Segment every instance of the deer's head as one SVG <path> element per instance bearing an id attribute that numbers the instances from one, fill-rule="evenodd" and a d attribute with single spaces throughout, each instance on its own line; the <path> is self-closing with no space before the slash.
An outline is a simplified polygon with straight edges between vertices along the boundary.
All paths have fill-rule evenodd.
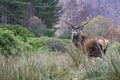
<path id="1" fill-rule="evenodd" d="M 66 21 L 64 22 L 69 25 L 70 29 L 72 29 L 72 36 L 76 36 L 81 33 L 81 32 L 84 28 L 84 26 L 88 23 L 88 19 L 84 24 L 80 24 L 76 26 L 75 26 L 72 24 Z"/>

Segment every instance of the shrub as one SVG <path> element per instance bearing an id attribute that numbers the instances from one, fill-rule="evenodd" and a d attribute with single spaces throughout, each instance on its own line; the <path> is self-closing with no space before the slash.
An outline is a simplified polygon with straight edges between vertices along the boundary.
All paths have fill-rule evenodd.
<path id="1" fill-rule="evenodd" d="M 39 37 L 44 35 L 44 31 L 45 27 L 44 29 L 43 25 L 38 25 L 40 26 L 36 26 L 33 28 L 29 30 L 34 33 L 36 37 Z"/>
<path id="2" fill-rule="evenodd" d="M 61 41 L 57 40 L 51 40 L 47 42 L 48 48 L 49 46 L 50 51 L 60 51 L 65 52 L 66 49 L 65 48 Z"/>
<path id="3" fill-rule="evenodd" d="M 26 40 L 27 37 L 31 37 L 35 35 L 32 33 L 26 28 L 19 25 L 13 25 L 5 24 L 1 24 L 0 27 L 1 28 L 7 29 L 12 31 L 13 32 L 15 36 L 20 36 L 24 38 Z"/>
<path id="4" fill-rule="evenodd" d="M 32 47 L 33 45 L 33 48 L 45 51 L 60 51 L 64 52 L 65 51 L 65 47 L 68 41 L 69 44 L 69 41 L 65 40 L 61 40 L 56 38 L 44 37 L 40 37 L 38 38 L 28 38 L 28 42 Z"/>
<path id="5" fill-rule="evenodd" d="M 66 66 L 58 63 L 55 63 L 55 62 L 60 61 L 61 63 L 63 63 L 61 62 L 65 60 L 61 60 L 63 58 L 59 57 L 60 58 L 59 60 L 57 55 L 56 57 L 55 55 L 53 56 L 57 58 L 56 59 L 56 61 L 55 60 L 53 61 L 54 58 L 52 57 L 53 55 L 53 54 L 48 56 L 49 55 L 44 55 L 40 56 L 42 55 L 40 54 L 35 55 L 37 54 L 34 55 L 29 57 L 24 56 L 20 57 L 11 57 L 7 58 L 7 59 L 2 56 L 0 56 L 1 63 L 0 63 L 1 66 L 0 67 L 0 80 L 72 80 L 72 79 L 71 75 L 70 70 L 63 66 Z M 1 65 L 1 64 L 3 64 L 5 65 Z"/>
<path id="6" fill-rule="evenodd" d="M 17 53 L 16 51 L 17 47 L 17 43 L 14 33 L 11 31 L 0 28 L 0 45 L 1 43 L 0 48 L 2 50 L 0 50 L 2 54 L 6 55 L 9 54 L 9 55 Z"/>
<path id="7" fill-rule="evenodd" d="M 44 35 L 50 37 L 56 36 L 55 35 L 55 34 L 53 30 L 46 28 L 44 31 Z"/>
<path id="8" fill-rule="evenodd" d="M 115 51 L 115 49 L 117 53 L 118 51 L 120 54 L 120 42 L 115 42 L 112 46 L 111 44 L 111 48 L 110 46 L 111 50 Z"/>
<path id="9" fill-rule="evenodd" d="M 48 51 L 48 47 L 46 45 L 46 39 L 40 38 L 29 38 L 27 39 L 28 41 L 28 45 L 29 43 L 32 47 L 33 46 L 34 49 L 38 50 L 39 48 L 39 50 Z"/>
<path id="10" fill-rule="evenodd" d="M 119 80 L 120 78 L 120 70 L 119 65 L 120 67 L 119 60 L 117 60 L 111 59 L 109 63 L 109 65 L 108 65 L 97 63 L 96 64 L 93 68 L 93 66 L 91 67 L 89 67 L 88 71 L 86 68 L 86 74 L 87 72 L 85 79 L 85 80 L 89 79 L 90 80 Z"/>
<path id="11" fill-rule="evenodd" d="M 104 35 L 102 34 L 106 33 L 106 31 L 108 31 L 112 25 L 112 24 L 111 20 L 108 19 L 102 16 L 98 15 L 97 17 L 92 18 L 89 22 L 85 27 L 83 31 L 84 34 L 89 35 Z"/>
<path id="12" fill-rule="evenodd" d="M 26 43 L 23 41 L 22 37 L 18 36 L 15 36 L 14 32 L 11 31 L 6 29 L 0 28 L 0 53 L 6 56 L 11 55 L 18 55 L 24 53 L 25 53 L 30 50 L 32 50 L 31 46 Z"/>
<path id="13" fill-rule="evenodd" d="M 36 37 L 39 37 L 44 35 L 44 30 L 46 27 L 42 22 L 42 20 L 36 16 L 31 16 L 26 23 L 28 25 L 26 25 L 29 30 L 34 33 Z"/>
<path id="14" fill-rule="evenodd" d="M 71 37 L 71 32 L 69 28 L 68 30 L 67 30 L 60 36 L 59 37 L 59 38 L 64 39 L 70 39 Z"/>
<path id="15" fill-rule="evenodd" d="M 80 54 L 83 54 L 81 50 L 80 52 L 80 50 L 73 47 L 69 47 L 68 53 L 73 62 L 74 66 L 76 69 L 80 67 L 79 66 L 83 61 L 85 57 L 82 55 Z"/>

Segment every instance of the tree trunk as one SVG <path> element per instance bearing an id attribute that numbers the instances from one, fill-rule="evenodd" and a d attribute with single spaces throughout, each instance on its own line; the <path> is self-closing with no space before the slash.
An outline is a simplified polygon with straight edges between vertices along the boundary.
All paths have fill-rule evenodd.
<path id="1" fill-rule="evenodd" d="M 7 24 L 7 16 L 5 15 L 1 15 L 1 23 Z"/>

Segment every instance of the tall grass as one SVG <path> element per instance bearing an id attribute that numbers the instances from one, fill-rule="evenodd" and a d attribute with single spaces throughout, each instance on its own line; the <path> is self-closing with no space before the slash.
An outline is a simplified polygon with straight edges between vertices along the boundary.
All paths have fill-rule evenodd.
<path id="1" fill-rule="evenodd" d="M 106 57 L 107 57 L 107 64 L 103 63 L 105 62 L 99 58 L 93 59 L 90 61 L 87 60 L 87 56 L 86 58 L 83 53 L 78 50 L 71 47 L 72 48 L 69 48 L 68 52 L 67 52 L 63 54 L 59 54 L 58 51 L 56 55 L 56 53 L 42 54 L 39 52 L 31 56 L 11 57 L 11 56 L 7 58 L 1 55 L 0 56 L 0 80 L 120 80 L 120 55 L 118 49 L 117 51 L 115 46 L 113 46 L 108 49 Z"/>
<path id="2" fill-rule="evenodd" d="M 90 62 L 86 64 L 85 62 L 81 64 L 84 64 L 85 65 L 84 68 L 85 69 L 84 72 L 85 76 L 83 77 L 79 77 L 78 80 L 120 80 L 120 52 L 116 49 L 115 45 L 112 46 L 108 48 L 110 49 L 108 49 L 106 57 L 107 57 L 107 62 L 106 63 L 103 61 L 99 59 L 94 60 L 94 62 L 92 62 L 92 65 Z M 78 76 L 80 74 L 80 70 L 79 72 Z"/>
<path id="3" fill-rule="evenodd" d="M 63 65 L 66 61 L 65 57 L 62 55 L 49 55 L 41 54 L 37 53 L 39 54 L 34 55 L 31 57 L 24 57 L 26 56 L 18 57 L 13 57 L 5 58 L 5 57 L 0 55 L 0 80 L 70 80 L 70 74 L 67 68 Z M 59 60 L 61 61 L 58 61 Z"/>

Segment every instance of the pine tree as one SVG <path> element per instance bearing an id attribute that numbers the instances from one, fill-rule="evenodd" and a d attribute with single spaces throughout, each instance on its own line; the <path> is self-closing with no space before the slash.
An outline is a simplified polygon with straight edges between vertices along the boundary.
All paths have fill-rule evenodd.
<path id="1" fill-rule="evenodd" d="M 26 3 L 15 0 L 1 0 L 0 3 L 0 18 L 1 18 L 0 22 L 3 23 L 16 24 L 21 24 L 22 21 L 24 17 L 23 14 L 25 10 L 26 4 Z"/>
<path id="2" fill-rule="evenodd" d="M 30 6 L 32 5 L 32 9 L 33 7 L 35 11 L 34 14 L 34 16 L 36 16 L 43 20 L 43 21 L 47 26 L 48 28 L 52 28 L 53 25 L 56 24 L 59 19 L 61 12 L 62 14 L 61 6 L 58 5 L 58 0 L 0 0 L 0 18 L 1 18 L 0 22 L 3 23 L 15 24 L 19 24 L 23 25 L 22 20 L 23 22 L 24 18 L 28 16 L 28 17 L 32 17 L 28 15 L 30 14 L 24 14 L 28 12 L 26 11 L 29 7 Z M 3 20 L 2 18 L 3 16 Z"/>
<path id="3" fill-rule="evenodd" d="M 38 3 L 34 3 L 34 6 L 36 10 L 35 15 L 39 17 L 39 18 L 43 20 L 44 23 L 46 24 L 48 28 L 50 28 L 55 24 L 56 24 L 59 19 L 60 16 L 62 12 L 61 8 L 62 9 L 60 5 L 58 5 L 58 0 L 35 0 L 37 1 L 34 1 Z"/>

